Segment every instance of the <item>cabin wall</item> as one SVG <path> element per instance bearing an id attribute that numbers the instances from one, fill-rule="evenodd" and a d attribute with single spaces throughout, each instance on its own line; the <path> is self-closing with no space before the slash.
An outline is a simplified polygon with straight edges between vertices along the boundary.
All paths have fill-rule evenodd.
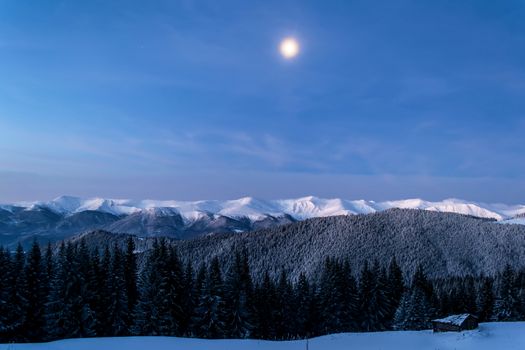
<path id="1" fill-rule="evenodd" d="M 441 332 L 454 331 L 458 332 L 461 331 L 461 327 L 460 326 L 444 323 L 439 323 L 435 322 L 434 324 L 433 322 L 433 331 L 436 332 Z"/>
<path id="2" fill-rule="evenodd" d="M 474 329 L 478 327 L 478 322 L 474 318 L 470 317 L 464 322 L 463 327 L 464 329 L 469 330 Z"/>

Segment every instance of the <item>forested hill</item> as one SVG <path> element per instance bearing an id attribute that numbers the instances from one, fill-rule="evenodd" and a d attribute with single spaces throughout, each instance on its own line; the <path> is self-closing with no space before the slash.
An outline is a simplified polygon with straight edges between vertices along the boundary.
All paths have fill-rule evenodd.
<path id="1" fill-rule="evenodd" d="M 236 249 L 246 249 L 254 276 L 261 276 L 265 270 L 276 277 L 284 266 L 292 278 L 297 278 L 300 272 L 304 272 L 309 276 L 317 276 L 323 260 L 327 257 L 348 259 L 354 271 L 359 271 L 363 262 L 376 260 L 385 265 L 394 255 L 408 276 L 412 275 L 417 265 L 421 264 L 430 277 L 436 277 L 482 273 L 491 275 L 502 270 L 507 262 L 516 267 L 525 266 L 525 226 L 500 224 L 489 220 L 456 214 L 417 210 L 394 209 L 383 212 L 364 215 L 315 218 L 278 227 L 248 233 L 216 235 L 190 240 L 174 241 L 183 260 L 191 260 L 195 265 L 203 261 L 209 262 L 214 255 L 227 265 Z M 111 234 L 100 232 L 82 236 L 93 245 L 101 245 L 110 240 L 125 241 Z M 138 251 L 147 250 L 152 239 L 136 239 Z"/>

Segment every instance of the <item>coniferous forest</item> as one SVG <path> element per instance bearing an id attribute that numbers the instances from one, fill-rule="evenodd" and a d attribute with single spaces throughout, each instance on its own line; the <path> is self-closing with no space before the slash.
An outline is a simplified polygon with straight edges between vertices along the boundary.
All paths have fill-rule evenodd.
<path id="1" fill-rule="evenodd" d="M 75 243 L 63 243 L 56 249 L 49 245 L 43 249 L 35 242 L 26 253 L 20 245 L 15 252 L 0 249 L 0 341 L 5 342 L 36 342 L 67 338 L 139 335 L 157 335 L 214 338 L 296 339 L 340 332 L 359 332 L 429 328 L 431 319 L 451 314 L 468 312 L 477 315 L 481 322 L 494 320 L 501 321 L 525 320 L 525 271 L 516 271 L 510 265 L 495 276 L 470 276 L 429 279 L 420 266 L 412 276 L 405 276 L 394 257 L 384 266 L 377 261 L 364 261 L 359 271 L 352 271 L 348 262 L 327 257 L 323 263 L 320 277 L 313 281 L 302 274 L 295 280 L 289 278 L 284 268 L 276 280 L 267 273 L 259 280 L 253 280 L 249 267 L 249 256 L 241 249 L 232 253 L 232 262 L 226 270 L 215 257 L 207 264 L 194 265 L 180 260 L 175 246 L 162 239 L 157 239 L 140 264 L 133 241 L 130 237 L 124 250 L 118 246 L 91 248 L 82 240 Z"/>

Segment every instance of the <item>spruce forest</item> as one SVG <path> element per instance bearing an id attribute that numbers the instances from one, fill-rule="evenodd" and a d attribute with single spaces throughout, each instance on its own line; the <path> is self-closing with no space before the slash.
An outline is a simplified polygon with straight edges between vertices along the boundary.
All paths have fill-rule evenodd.
<path id="1" fill-rule="evenodd" d="M 348 262 L 326 257 L 318 280 L 309 280 L 304 273 L 292 281 L 283 268 L 278 279 L 273 280 L 267 272 L 260 281 L 254 281 L 250 273 L 247 254 L 242 249 L 233 253 L 231 267 L 227 272 L 215 257 L 208 265 L 193 266 L 180 260 L 175 247 L 163 239 L 155 240 L 143 263 L 138 265 L 134 242 L 130 236 L 125 249 L 115 246 L 90 249 L 84 241 L 62 244 L 54 251 L 50 245 L 42 252 L 36 241 L 27 253 L 19 246 L 15 253 L 0 249 L 0 338 L 2 342 L 36 342 L 67 338 L 139 335 L 157 335 L 212 338 L 298 339 L 339 332 L 348 332 L 419 329 L 429 328 L 431 319 L 454 313 L 468 312 L 478 315 L 481 321 L 525 320 L 525 270 L 517 271 L 508 266 L 496 276 L 468 276 L 429 280 L 421 267 L 411 276 L 405 276 L 394 258 L 384 267 L 378 261 L 364 262 L 360 271 L 352 271 Z"/>

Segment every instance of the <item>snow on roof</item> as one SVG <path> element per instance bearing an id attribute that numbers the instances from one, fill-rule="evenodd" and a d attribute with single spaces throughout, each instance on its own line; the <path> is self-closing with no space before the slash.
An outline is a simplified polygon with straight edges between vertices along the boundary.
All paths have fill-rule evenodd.
<path id="1" fill-rule="evenodd" d="M 433 320 L 433 322 L 445 323 L 459 326 L 471 315 L 467 313 L 465 314 L 451 315 L 447 317 Z"/>

